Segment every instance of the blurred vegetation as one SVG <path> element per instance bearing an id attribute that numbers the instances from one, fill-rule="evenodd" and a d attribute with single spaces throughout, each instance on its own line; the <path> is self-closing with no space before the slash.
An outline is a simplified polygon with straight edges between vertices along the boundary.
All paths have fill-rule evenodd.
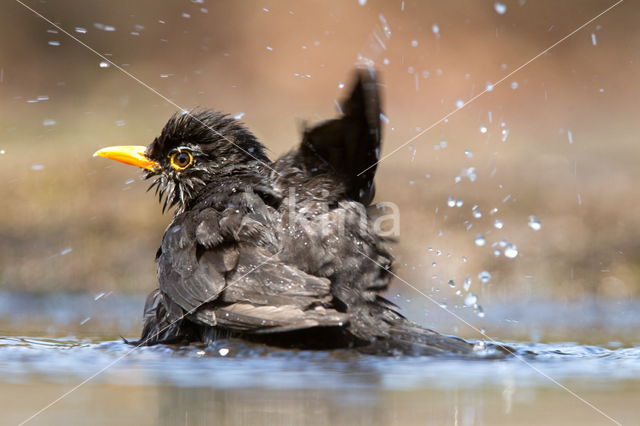
<path id="1" fill-rule="evenodd" d="M 378 170 L 378 200 L 394 201 L 401 209 L 401 236 L 395 250 L 399 275 L 424 290 L 452 300 L 463 279 L 469 275 L 481 300 L 517 297 L 575 298 L 586 294 L 614 298 L 640 297 L 640 229 L 638 119 L 639 5 L 625 2 L 500 84 L 383 162 Z M 491 1 L 438 2 L 334 1 L 197 2 L 185 0 L 168 3 L 69 1 L 27 3 L 182 107 L 206 106 L 244 115 L 243 119 L 277 157 L 297 143 L 300 123 L 330 117 L 359 56 L 375 61 L 384 83 L 386 123 L 384 152 L 389 153 L 457 107 L 456 101 L 471 98 L 606 8 L 611 2 L 579 0 L 558 2 L 506 1 L 507 13 L 497 14 Z M 113 67 L 101 68 L 100 58 L 15 2 L 0 4 L 0 182 L 0 287 L 36 291 L 84 290 L 145 292 L 156 285 L 153 256 L 169 217 L 162 216 L 155 200 L 131 168 L 90 157 L 96 149 L 111 144 L 148 144 L 176 108 Z M 495 256 L 493 244 L 503 240 L 518 246 L 516 259 Z M 537 232 L 527 226 L 529 216 L 539 217 L 543 228 Z M 482 286 L 476 276 L 485 269 L 493 275 L 489 284 Z M 463 201 L 462 207 L 447 207 L 448 196 Z M 487 237 L 485 247 L 473 244 L 478 233 Z M 484 214 L 480 219 L 473 216 L 474 204 Z M 497 218 L 505 224 L 501 230 L 493 225 Z M 455 290 L 446 285 L 451 278 L 458 284 Z"/>

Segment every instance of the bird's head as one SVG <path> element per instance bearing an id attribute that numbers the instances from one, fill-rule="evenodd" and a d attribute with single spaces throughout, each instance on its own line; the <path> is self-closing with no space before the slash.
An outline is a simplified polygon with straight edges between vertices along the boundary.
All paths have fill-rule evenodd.
<path id="1" fill-rule="evenodd" d="M 164 127 L 160 135 L 148 146 L 117 146 L 104 148 L 96 152 L 93 156 L 101 156 L 145 169 L 146 179 L 154 179 L 150 189 L 155 187 L 163 206 L 163 210 L 176 206 L 178 213 L 206 187 L 223 181 L 227 177 L 239 174 L 259 174 L 270 168 L 271 164 L 262 145 L 245 126 L 228 115 L 208 110 L 202 110 L 175 114 Z"/>

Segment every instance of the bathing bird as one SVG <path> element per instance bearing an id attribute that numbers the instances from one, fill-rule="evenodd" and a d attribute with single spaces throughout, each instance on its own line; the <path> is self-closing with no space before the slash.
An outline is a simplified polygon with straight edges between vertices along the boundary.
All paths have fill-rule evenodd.
<path id="1" fill-rule="evenodd" d="M 171 218 L 156 255 L 158 287 L 149 294 L 144 308 L 142 337 L 135 344 L 142 345 L 201 342 L 207 344 L 221 338 L 235 338 L 279 347 L 314 349 L 350 348 L 369 354 L 465 354 L 473 351 L 473 345 L 461 338 L 443 335 L 408 320 L 382 293 L 389 288 L 393 260 L 389 250 L 390 241 L 375 229 L 374 178 L 380 154 L 382 136 L 380 86 L 374 69 L 357 68 L 348 95 L 340 103 L 339 116 L 304 128 L 299 145 L 276 161 L 269 160 L 265 147 L 240 121 L 229 115 L 206 109 L 179 112 L 170 118 L 156 139 L 148 146 L 118 146 L 101 149 L 94 154 L 142 168 L 158 195 L 163 209 L 171 211 Z"/>

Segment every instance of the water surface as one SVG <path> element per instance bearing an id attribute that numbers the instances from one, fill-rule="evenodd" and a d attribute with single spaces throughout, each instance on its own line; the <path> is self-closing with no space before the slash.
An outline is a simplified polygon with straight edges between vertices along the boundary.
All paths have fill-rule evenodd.
<path id="1" fill-rule="evenodd" d="M 551 343 L 509 342 L 520 354 L 535 352 L 536 356 L 498 360 L 481 358 L 383 357 L 359 355 L 349 351 L 302 351 L 280 350 L 225 339 L 209 346 L 135 348 L 122 342 L 116 330 L 128 337 L 136 337 L 142 297 L 124 296 L 59 295 L 40 297 L 11 293 L 0 294 L 0 399 L 9 410 L 3 410 L 3 424 L 18 424 L 69 391 L 72 392 L 31 420 L 33 424 L 91 423 L 190 424 L 444 424 L 475 425 L 514 424 L 612 424 L 606 415 L 624 424 L 640 424 L 640 345 L 616 340 L 596 346 L 569 342 Z M 590 319 L 589 324 L 600 323 L 600 330 L 606 330 L 614 319 Z M 538 329 L 546 329 L 547 316 L 533 325 Z M 608 309 L 597 309 L 599 318 Z M 502 333 L 496 324 L 490 331 Z"/>

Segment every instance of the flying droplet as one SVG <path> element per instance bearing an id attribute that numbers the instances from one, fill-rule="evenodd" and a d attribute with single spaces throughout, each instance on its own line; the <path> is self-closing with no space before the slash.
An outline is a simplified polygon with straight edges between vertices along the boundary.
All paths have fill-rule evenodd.
<path id="1" fill-rule="evenodd" d="M 494 4 L 494 8 L 497 13 L 501 15 L 505 14 L 507 10 L 507 6 L 503 3 L 499 2 L 497 2 Z"/>
<path id="2" fill-rule="evenodd" d="M 102 68 L 106 68 L 110 67 L 110 63 L 106 61 L 102 61 L 99 63 L 99 67 Z"/>
<path id="3" fill-rule="evenodd" d="M 470 287 L 471 287 L 472 281 L 471 277 L 466 277 L 463 282 L 463 288 L 465 291 L 469 291 Z"/>
<path id="4" fill-rule="evenodd" d="M 486 244 L 486 240 L 484 236 L 481 234 L 477 234 L 479 235 L 476 235 L 474 242 L 476 246 L 483 246 Z"/>
<path id="5" fill-rule="evenodd" d="M 502 221 L 500 219 L 496 219 L 494 223 L 494 227 L 497 229 L 502 229 L 504 225 Z"/>
<path id="6" fill-rule="evenodd" d="M 488 129 L 487 127 L 483 125 L 484 126 L 480 126 L 479 131 L 480 129 L 480 133 L 484 134 L 487 133 Z"/>
<path id="7" fill-rule="evenodd" d="M 517 257 L 519 253 L 516 245 L 509 243 L 504 250 L 504 253 L 505 257 L 512 259 Z"/>
<path id="8" fill-rule="evenodd" d="M 541 223 L 537 217 L 533 216 L 529 216 L 528 221 L 528 226 L 532 229 L 536 231 L 540 230 L 541 228 Z"/>
<path id="9" fill-rule="evenodd" d="M 464 300 L 464 302 L 465 306 L 470 307 L 474 306 L 477 302 L 477 296 L 473 293 L 471 292 L 467 294 Z"/>
<path id="10" fill-rule="evenodd" d="M 478 277 L 483 284 L 484 284 L 488 283 L 491 279 L 491 274 L 487 271 L 483 271 L 478 274 Z"/>

